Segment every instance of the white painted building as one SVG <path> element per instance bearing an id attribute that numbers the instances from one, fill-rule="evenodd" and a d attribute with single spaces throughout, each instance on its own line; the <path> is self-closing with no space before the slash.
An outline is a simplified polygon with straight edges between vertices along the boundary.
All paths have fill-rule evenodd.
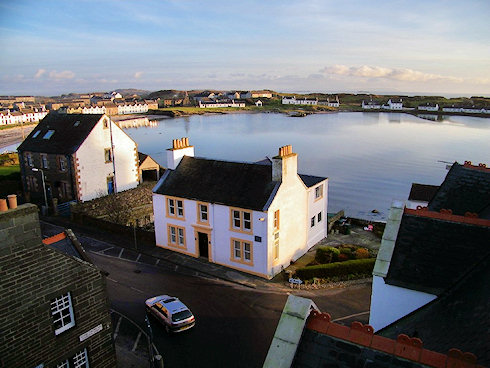
<path id="1" fill-rule="evenodd" d="M 403 108 L 403 103 L 401 99 L 398 101 L 394 101 L 391 99 L 389 99 L 387 103 L 387 105 L 383 105 L 382 107 L 383 109 L 394 110 L 402 110 Z"/>
<path id="2" fill-rule="evenodd" d="M 120 115 L 125 114 L 129 114 L 144 113 L 148 112 L 148 104 L 146 103 L 142 103 L 136 102 L 130 103 L 127 102 L 123 103 L 117 103 L 118 110 L 118 114 Z"/>
<path id="3" fill-rule="evenodd" d="M 43 170 L 46 184 L 52 197 L 63 201 L 75 199 L 83 202 L 115 192 L 119 192 L 136 187 L 139 183 L 138 170 L 138 153 L 136 143 L 106 115 L 88 114 L 50 114 L 41 121 L 18 148 L 19 156 L 24 161 L 21 165 L 21 174 L 28 191 L 35 192 L 42 190 L 42 186 L 27 184 L 38 180 L 38 172 L 32 172 L 32 168 L 38 168 Z"/>
<path id="4" fill-rule="evenodd" d="M 201 108 L 232 108 L 230 107 L 236 108 L 240 108 L 245 107 L 245 102 L 241 101 L 231 100 L 227 100 L 205 101 L 200 101 L 202 100 L 198 101 L 200 109 Z"/>
<path id="5" fill-rule="evenodd" d="M 282 99 L 282 104 L 302 105 L 318 105 L 318 99 L 306 99 L 308 98 L 300 99 L 296 99 L 296 97 L 295 96 L 291 97 L 284 96 Z"/>
<path id="6" fill-rule="evenodd" d="M 167 150 L 168 169 L 153 190 L 153 200 L 156 242 L 157 246 L 196 257 L 205 257 L 208 261 L 266 278 L 271 278 L 305 253 L 317 242 L 327 236 L 328 178 L 297 174 L 297 154 L 293 153 L 291 146 L 280 147 L 278 156 L 256 163 L 244 163 L 194 158 L 194 147 L 190 146 L 187 138 L 173 141 L 173 147 Z"/>
<path id="7" fill-rule="evenodd" d="M 270 98 L 268 99 L 272 98 L 272 93 L 268 91 L 248 91 L 240 94 L 240 98 Z"/>
<path id="8" fill-rule="evenodd" d="M 362 104 L 362 109 L 381 109 L 381 104 L 378 102 L 372 100 L 365 102 L 363 99 Z"/>
<path id="9" fill-rule="evenodd" d="M 462 107 L 457 106 L 453 105 L 451 106 L 447 106 L 442 108 L 442 111 L 445 112 L 462 112 Z"/>
<path id="10" fill-rule="evenodd" d="M 338 97 L 337 95 L 335 98 L 328 97 L 327 100 L 327 106 L 337 108 L 339 108 L 340 104 Z"/>
<path id="11" fill-rule="evenodd" d="M 439 110 L 439 106 L 438 104 L 432 105 L 434 104 L 426 103 L 428 104 L 420 105 L 417 108 L 417 109 L 423 111 L 437 111 Z"/>
<path id="12" fill-rule="evenodd" d="M 25 109 L 23 112 L 19 111 L 11 111 L 8 109 L 0 112 L 0 125 L 10 125 L 14 124 L 27 123 L 39 121 L 45 117 L 49 113 L 45 110 L 37 109 Z"/>
<path id="13" fill-rule="evenodd" d="M 106 112 L 106 107 L 104 106 L 90 105 L 92 106 L 84 106 L 82 109 L 82 113 L 85 114 L 105 114 Z"/>

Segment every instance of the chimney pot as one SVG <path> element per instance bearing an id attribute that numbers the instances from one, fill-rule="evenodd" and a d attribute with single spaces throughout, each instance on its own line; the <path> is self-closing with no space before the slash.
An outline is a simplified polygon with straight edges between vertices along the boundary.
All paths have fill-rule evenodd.
<path id="1" fill-rule="evenodd" d="M 4 212 L 8 210 L 7 204 L 7 200 L 2 198 L 0 200 L 0 212 Z"/>
<path id="2" fill-rule="evenodd" d="M 7 196 L 8 200 L 9 208 L 12 209 L 18 208 L 17 207 L 17 195 L 13 194 Z"/>

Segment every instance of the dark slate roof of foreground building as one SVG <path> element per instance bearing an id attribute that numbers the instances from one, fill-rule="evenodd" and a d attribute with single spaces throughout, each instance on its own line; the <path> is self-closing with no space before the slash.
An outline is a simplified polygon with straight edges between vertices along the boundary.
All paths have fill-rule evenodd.
<path id="1" fill-rule="evenodd" d="M 175 170 L 170 170 L 168 175 L 163 182 L 154 192 L 160 194 L 243 208 L 263 211 L 272 195 L 277 189 L 280 183 L 272 180 L 272 169 L 270 164 L 265 160 L 258 163 L 249 163 L 233 162 L 184 156 Z M 328 179 L 320 177 L 305 175 L 299 175 L 307 187 Z"/>
<path id="2" fill-rule="evenodd" d="M 355 321 L 349 326 L 333 322 L 329 313 L 321 313 L 311 300 L 290 295 L 283 310 L 274 336 L 264 363 L 264 368 L 326 368 L 352 368 L 356 367 L 371 368 L 425 368 L 429 367 L 440 368 L 477 368 L 477 364 L 486 363 L 485 358 L 479 359 L 471 349 L 467 352 L 461 352 L 461 348 L 465 349 L 471 342 L 484 346 L 487 341 L 484 335 L 474 335 L 461 347 L 451 341 L 439 351 L 433 349 L 428 341 L 395 331 L 388 337 L 375 334 L 372 327 Z M 444 333 L 444 329 L 434 324 L 433 328 L 440 333 Z"/>
<path id="3" fill-rule="evenodd" d="M 463 215 L 467 212 L 477 213 L 481 218 L 483 213 L 487 213 L 490 206 L 490 168 L 486 168 L 486 166 L 481 164 L 477 166 L 467 162 L 463 165 L 455 162 L 452 166 L 445 179 L 428 205 L 429 210 L 436 211 L 443 209 L 450 209 L 456 215 Z"/>
<path id="4" fill-rule="evenodd" d="M 22 143 L 19 147 L 17 151 L 27 151 L 47 153 L 66 154 L 71 154 L 77 151 L 81 144 L 82 144 L 103 115 L 101 114 L 67 114 L 49 113 L 34 129 Z M 50 129 L 55 131 L 49 139 L 44 138 Z"/>
<path id="5" fill-rule="evenodd" d="M 490 336 L 489 328 L 490 324 L 490 268 L 490 252 L 487 252 L 487 256 L 468 273 L 463 276 L 453 287 L 447 290 L 432 302 L 424 306 L 377 332 L 380 335 L 391 338 L 395 338 L 401 333 L 420 338 L 424 343 L 425 348 L 441 352 L 445 352 L 454 347 L 474 353 L 478 358 L 478 363 L 490 367 L 490 352 L 489 348 Z"/>
<path id="6" fill-rule="evenodd" d="M 272 172 L 269 166 L 256 164 L 231 162 L 184 156 L 176 169 L 171 171 L 161 185 L 156 189 L 154 193 L 208 202 L 262 211 L 278 183 L 272 181 Z"/>
<path id="7" fill-rule="evenodd" d="M 433 197 L 439 188 L 439 186 L 422 184 L 414 183 L 412 183 L 412 185 L 410 193 L 408 198 L 409 200 L 429 202 Z"/>
<path id="8" fill-rule="evenodd" d="M 385 282 L 389 284 L 437 295 L 449 287 L 469 269 L 481 260 L 489 250 L 490 228 L 490 220 L 474 219 L 474 223 L 464 223 L 465 220 L 472 221 L 472 219 L 458 216 L 445 215 L 429 211 L 405 209 L 400 226 L 388 273 Z"/>

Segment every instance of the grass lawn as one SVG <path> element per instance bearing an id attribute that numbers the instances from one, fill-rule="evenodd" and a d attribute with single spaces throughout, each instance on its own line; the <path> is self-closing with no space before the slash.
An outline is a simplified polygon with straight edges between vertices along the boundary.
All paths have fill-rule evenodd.
<path id="1" fill-rule="evenodd" d="M 15 165 L 11 166 L 0 166 L 0 177 L 5 176 L 16 173 L 20 173 L 20 166 L 18 165 Z"/>

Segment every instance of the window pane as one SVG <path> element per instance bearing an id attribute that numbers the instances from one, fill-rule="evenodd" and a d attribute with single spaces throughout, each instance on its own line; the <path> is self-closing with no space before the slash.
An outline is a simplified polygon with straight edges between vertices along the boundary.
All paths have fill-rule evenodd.
<path id="1" fill-rule="evenodd" d="M 251 247 L 250 243 L 243 243 L 244 249 L 244 259 L 247 260 L 251 260 Z"/>
<path id="2" fill-rule="evenodd" d="M 178 230 L 179 239 L 179 243 L 180 245 L 184 245 L 184 230 L 180 228 Z"/>
<path id="3" fill-rule="evenodd" d="M 322 213 L 320 213 L 322 212 L 318 213 L 317 218 L 317 222 L 321 222 L 322 220 Z"/>
<path id="4" fill-rule="evenodd" d="M 234 243 L 234 257 L 237 258 L 241 258 L 241 249 L 240 242 L 238 241 L 233 241 Z"/>
<path id="5" fill-rule="evenodd" d="M 244 228 L 248 230 L 252 229 L 251 228 L 251 214 L 248 212 L 243 212 L 244 224 Z"/>
<path id="6" fill-rule="evenodd" d="M 207 206 L 205 205 L 200 205 L 200 220 L 204 222 L 206 222 L 208 218 L 207 211 Z"/>
<path id="7" fill-rule="evenodd" d="M 183 216 L 183 202 L 180 200 L 178 200 L 177 203 L 178 216 Z"/>
<path id="8" fill-rule="evenodd" d="M 236 228 L 240 228 L 241 226 L 240 216 L 240 212 L 234 210 L 233 213 L 233 226 Z"/>
<path id="9" fill-rule="evenodd" d="M 175 204 L 173 199 L 168 199 L 169 214 L 175 215 Z"/>
<path id="10" fill-rule="evenodd" d="M 311 220 L 311 227 L 314 227 L 315 223 L 315 217 L 312 217 Z"/>
<path id="11" fill-rule="evenodd" d="M 176 228 L 174 227 L 170 227 L 171 238 L 171 242 L 174 243 L 176 242 Z"/>

